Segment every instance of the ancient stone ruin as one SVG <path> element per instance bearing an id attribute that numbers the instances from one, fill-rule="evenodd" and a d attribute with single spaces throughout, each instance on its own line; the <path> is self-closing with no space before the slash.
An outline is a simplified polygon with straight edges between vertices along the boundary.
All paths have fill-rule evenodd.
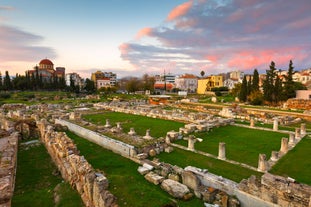
<path id="1" fill-rule="evenodd" d="M 108 190 L 109 183 L 107 178 L 100 172 L 96 172 L 83 156 L 80 156 L 78 151 L 75 145 L 70 138 L 69 138 L 62 132 L 56 132 L 53 126 L 46 121 L 41 119 L 37 124 L 41 134 L 41 140 L 46 147 L 51 157 L 55 163 L 61 173 L 63 178 L 69 182 L 79 193 L 85 205 L 91 207 L 117 207 L 117 201 L 115 196 L 111 194 Z"/>
<path id="2" fill-rule="evenodd" d="M 17 159 L 17 150 L 18 144 L 19 134 L 15 132 L 14 131 L 11 135 L 4 137 L 0 138 L 0 206 L 6 207 L 7 206 L 11 206 L 11 200 L 13 196 L 15 180 L 15 176 Z"/>

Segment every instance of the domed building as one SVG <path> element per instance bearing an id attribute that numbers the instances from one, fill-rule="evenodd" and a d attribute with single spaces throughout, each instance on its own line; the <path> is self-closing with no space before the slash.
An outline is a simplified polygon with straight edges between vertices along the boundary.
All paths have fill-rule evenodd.
<path id="1" fill-rule="evenodd" d="M 48 59 L 44 59 L 40 61 L 39 64 L 39 69 L 42 69 L 40 70 L 45 69 L 50 70 L 54 70 L 54 65 L 52 61 Z"/>
<path id="2" fill-rule="evenodd" d="M 29 70 L 28 72 L 29 76 L 34 76 L 36 75 L 36 71 L 38 71 L 39 78 L 40 77 L 42 77 L 42 80 L 47 82 L 51 82 L 52 81 L 54 77 L 63 78 L 65 78 L 65 68 L 63 67 L 56 67 L 56 69 L 54 69 L 54 65 L 52 61 L 48 59 L 44 59 L 39 62 L 39 66 L 37 65 L 35 66 L 33 70 Z"/>

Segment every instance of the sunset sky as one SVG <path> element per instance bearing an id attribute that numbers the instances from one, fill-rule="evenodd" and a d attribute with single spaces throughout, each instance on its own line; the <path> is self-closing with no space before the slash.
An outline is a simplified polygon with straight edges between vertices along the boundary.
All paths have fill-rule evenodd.
<path id="1" fill-rule="evenodd" d="M 198 76 L 203 69 L 206 74 L 216 74 L 236 70 L 240 70 L 250 73 L 256 68 L 263 74 L 273 59 L 279 69 L 288 69 L 288 62 L 292 59 L 296 70 L 311 68 L 311 0 L 188 0 L 94 0 L 90 1 L 78 0 L 0 0 L 0 70 L 3 74 L 7 69 L 11 75 L 24 74 L 25 70 L 32 69 L 41 59 L 48 58 L 57 66 L 62 66 L 66 68 L 66 72 L 78 72 L 82 77 L 89 78 L 92 72 L 99 70 L 116 72 L 118 77 L 131 76 L 140 76 L 145 73 L 154 74 L 161 74 L 164 70 L 175 74 L 192 73 Z"/>

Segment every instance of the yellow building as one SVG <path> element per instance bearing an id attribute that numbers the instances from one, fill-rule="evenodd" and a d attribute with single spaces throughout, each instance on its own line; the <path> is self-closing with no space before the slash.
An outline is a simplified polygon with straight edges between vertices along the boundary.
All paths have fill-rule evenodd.
<path id="1" fill-rule="evenodd" d="M 198 81 L 198 85 L 197 92 L 199 94 L 206 94 L 206 92 L 211 91 L 211 88 L 219 87 L 223 87 L 223 77 L 220 75 L 211 75 L 213 76 L 209 76 L 203 79 L 199 79 Z"/>

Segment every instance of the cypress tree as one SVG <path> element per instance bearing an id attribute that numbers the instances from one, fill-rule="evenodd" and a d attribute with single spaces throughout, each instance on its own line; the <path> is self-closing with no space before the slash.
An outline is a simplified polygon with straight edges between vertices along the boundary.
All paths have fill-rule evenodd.
<path id="1" fill-rule="evenodd" d="M 249 80 L 247 82 L 247 96 L 249 96 L 252 90 L 252 78 L 253 77 L 249 76 Z"/>
<path id="2" fill-rule="evenodd" d="M 274 102 L 275 100 L 275 96 L 274 83 L 276 76 L 276 72 L 275 63 L 272 61 L 269 67 L 271 68 L 268 70 L 266 70 L 266 78 L 263 85 L 264 95 L 264 100 L 268 101 L 269 102 Z"/>
<path id="3" fill-rule="evenodd" d="M 255 91 L 259 91 L 259 74 L 257 70 L 258 69 L 254 69 L 253 75 L 252 86 L 252 92 Z"/>
<path id="4" fill-rule="evenodd" d="M 247 83 L 246 76 L 244 76 L 243 79 L 240 92 L 239 96 L 239 100 L 243 102 L 245 102 L 247 99 Z"/>
<path id="5" fill-rule="evenodd" d="M 12 86 L 11 79 L 9 75 L 9 72 L 7 71 L 5 71 L 5 76 L 3 86 L 5 91 L 6 90 L 12 90 L 13 89 Z"/>
<path id="6" fill-rule="evenodd" d="M 284 93 L 284 97 L 285 99 L 294 98 L 296 95 L 295 90 L 296 90 L 295 86 L 295 82 L 293 81 L 294 69 L 292 60 L 290 60 L 288 71 L 286 76 L 285 76 Z"/>
<path id="7" fill-rule="evenodd" d="M 0 90 L 4 89 L 3 88 L 3 84 L 2 73 L 0 71 Z"/>

